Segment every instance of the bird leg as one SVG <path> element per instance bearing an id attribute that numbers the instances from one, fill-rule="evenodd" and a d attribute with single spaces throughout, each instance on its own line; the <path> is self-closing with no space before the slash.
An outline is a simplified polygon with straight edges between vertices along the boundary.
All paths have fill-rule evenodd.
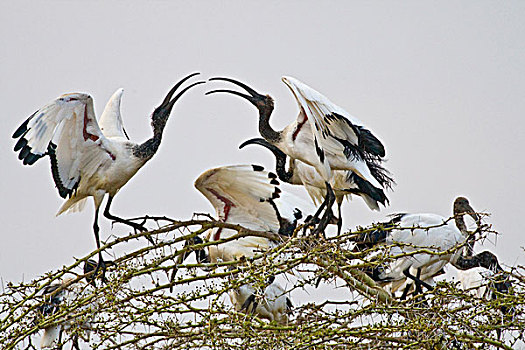
<path id="1" fill-rule="evenodd" d="M 415 295 L 422 294 L 423 292 L 420 283 L 416 283 L 415 290 Z M 418 268 L 417 270 L 416 279 L 420 280 L 421 272 L 421 268 Z"/>
<path id="2" fill-rule="evenodd" d="M 332 210 L 332 207 L 335 200 L 335 195 L 330 184 L 327 182 L 325 182 L 327 193 L 326 198 L 325 196 L 324 206 L 326 206 L 325 212 L 319 223 L 312 233 L 315 236 L 319 236 L 320 233 L 324 231 L 327 226 L 332 220 L 334 217 Z M 319 214 L 319 209 L 315 216 Z"/>
<path id="3" fill-rule="evenodd" d="M 324 209 L 327 203 L 328 193 L 327 191 L 327 196 L 323 202 L 321 204 L 316 212 L 313 216 L 308 216 L 306 220 L 305 225 L 304 231 L 306 231 L 307 227 L 312 226 L 310 225 L 315 225 L 320 223 L 320 221 L 319 217 L 321 213 Z"/>
<path id="4" fill-rule="evenodd" d="M 99 260 L 93 274 L 94 278 L 96 276 L 100 269 L 102 269 L 102 279 L 104 282 L 105 278 L 105 266 L 104 262 L 100 248 L 99 229 L 98 221 L 99 207 L 97 207 L 95 211 L 95 222 L 94 220 L 93 228 L 95 236 L 98 253 Z"/>
<path id="5" fill-rule="evenodd" d="M 178 256 L 176 263 L 172 270 L 172 274 L 170 280 L 170 292 L 173 292 L 173 282 L 175 278 L 176 274 L 178 270 L 178 265 L 183 263 L 192 252 L 195 252 L 196 258 L 197 263 L 201 264 L 204 263 L 210 263 L 210 257 L 206 253 L 204 249 L 193 250 L 187 251 L 182 254 Z M 192 246 L 198 244 L 203 244 L 204 242 L 198 235 L 186 240 L 184 247 Z"/>
<path id="6" fill-rule="evenodd" d="M 90 273 L 95 270 L 98 264 L 98 263 L 91 259 L 88 259 L 85 263 L 83 269 L 84 275 L 86 275 L 86 281 L 92 285 L 94 287 L 96 287 L 95 283 L 95 279 L 96 279 L 95 273 Z M 106 271 L 107 266 L 112 266 L 116 264 L 112 261 L 108 261 L 102 260 L 101 262 L 103 271 Z M 103 283 L 107 283 L 107 279 L 106 281 L 104 274 L 102 277 L 102 281 Z"/>
<path id="7" fill-rule="evenodd" d="M 267 200 L 271 205 L 275 212 L 279 223 L 279 229 L 278 234 L 287 236 L 291 236 L 294 232 L 297 225 L 297 220 L 302 218 L 302 212 L 297 209 L 294 210 L 294 214 L 295 220 L 292 222 L 282 217 L 273 199 L 271 198 Z"/>
<path id="8" fill-rule="evenodd" d="M 109 211 L 113 198 L 112 196 L 109 196 L 104 212 L 104 216 L 109 219 L 115 222 L 121 223 L 129 226 L 141 232 L 147 232 L 148 230 L 141 224 L 136 223 L 130 220 L 128 220 L 115 216 L 109 212 Z M 150 243 L 154 245 L 155 243 L 151 237 L 149 236 L 145 236 L 145 237 Z"/>
<path id="9" fill-rule="evenodd" d="M 405 300 L 411 287 L 412 287 L 412 284 L 410 283 L 406 285 L 400 298 L 401 301 Z"/>
<path id="10" fill-rule="evenodd" d="M 408 282 L 400 298 L 400 300 L 405 300 L 408 293 L 412 287 L 413 284 Z M 420 284 L 416 282 L 415 284 L 415 288 L 414 295 L 422 294 L 423 292 Z M 417 272 L 416 279 L 420 280 L 421 270 L 421 268 L 418 268 Z"/>
<path id="11" fill-rule="evenodd" d="M 434 289 L 434 287 L 433 287 L 419 278 L 420 277 L 413 276 L 409 271 L 410 268 L 408 268 L 404 270 L 403 273 L 406 277 L 412 279 L 416 284 L 416 291 L 420 289 L 422 293 L 421 286 L 423 286 L 430 291 Z M 420 274 L 419 272 L 418 276 Z M 419 287 L 418 285 L 419 283 Z"/>
<path id="12" fill-rule="evenodd" d="M 326 205 L 326 203 L 327 202 L 323 201 L 314 215 L 310 215 L 306 218 L 304 227 L 303 232 L 304 233 L 306 233 L 307 228 L 311 226 L 317 225 L 320 221 L 319 216 L 321 212 L 322 212 Z"/>
<path id="13" fill-rule="evenodd" d="M 339 202 L 337 203 L 338 207 L 338 213 L 337 230 L 337 235 L 339 236 L 341 234 L 342 226 L 342 217 L 341 208 L 342 202 Z"/>

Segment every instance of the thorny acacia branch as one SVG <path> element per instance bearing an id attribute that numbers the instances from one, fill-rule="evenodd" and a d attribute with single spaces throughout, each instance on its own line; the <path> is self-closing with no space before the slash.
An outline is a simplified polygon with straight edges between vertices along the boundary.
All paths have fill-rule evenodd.
<path id="1" fill-rule="evenodd" d="M 368 228 L 325 238 L 315 238 L 301 233 L 302 227 L 298 228 L 292 237 L 282 237 L 274 233 L 252 231 L 240 226 L 209 220 L 178 221 L 162 217 L 168 224 L 155 230 L 110 238 L 101 249 L 106 252 L 124 251 L 106 271 L 107 284 L 97 283 L 95 287 L 84 282 L 85 275 L 81 271 L 84 262 L 99 252 L 95 251 L 58 271 L 52 272 L 27 283 L 5 285 L 0 296 L 0 349 L 33 349 L 44 328 L 65 323 L 63 343 L 78 335 L 90 340 L 84 346 L 95 349 L 178 348 L 219 348 L 224 349 L 255 348 L 316 348 L 349 347 L 360 349 L 407 348 L 445 348 L 468 349 L 482 347 L 509 349 L 523 341 L 525 325 L 523 314 L 525 302 L 525 282 L 523 267 L 519 266 L 509 271 L 513 285 L 510 293 L 493 298 L 479 298 L 459 288 L 454 281 L 441 281 L 434 291 L 401 301 L 379 286 L 362 271 L 403 256 L 423 253 L 441 255 L 452 253 L 416 247 L 414 252 L 393 256 L 388 253 L 388 246 L 372 248 L 363 252 L 353 252 L 352 237 L 372 229 Z M 274 276 L 284 285 L 295 306 L 287 324 L 279 324 L 237 311 L 231 306 L 228 293 L 248 283 L 260 290 L 266 285 L 269 276 Z M 264 237 L 278 243 L 273 249 L 262 251 L 252 258 L 231 262 L 197 263 L 193 257 L 182 263 L 177 263 L 181 256 L 192 251 L 250 236 Z M 68 276 L 74 278 L 55 293 L 77 286 L 76 293 L 62 304 L 56 313 L 43 317 L 39 311 L 43 303 L 42 291 L 48 286 Z M 187 240 L 219 226 L 238 232 L 234 236 L 218 241 L 192 245 L 183 245 Z M 153 238 L 157 244 L 125 249 L 144 235 Z M 333 296 L 333 291 L 344 286 L 343 299 Z M 320 277 L 325 281 L 319 288 L 315 286 Z M 175 279 L 170 278 L 174 268 L 178 272 Z M 482 231 L 489 232 L 491 227 L 483 227 Z"/>

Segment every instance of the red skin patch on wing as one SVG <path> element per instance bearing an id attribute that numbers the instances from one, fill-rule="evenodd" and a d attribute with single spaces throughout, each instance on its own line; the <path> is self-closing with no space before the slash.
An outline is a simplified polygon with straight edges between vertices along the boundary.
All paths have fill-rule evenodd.
<path id="1" fill-rule="evenodd" d="M 91 134 L 87 132 L 87 124 L 89 121 L 88 117 L 87 116 L 87 104 L 85 107 L 84 116 L 83 135 L 84 140 L 86 141 L 89 139 L 90 139 L 95 142 L 99 139 L 99 137 L 95 135 Z M 113 157 L 115 156 L 111 155 L 113 159 L 115 158 Z"/>
<path id="2" fill-rule="evenodd" d="M 207 189 L 222 202 L 225 204 L 224 211 L 224 218 L 221 220 L 225 222 L 228 218 L 229 214 L 231 208 L 236 206 L 230 200 L 218 194 L 215 190 L 208 188 Z M 221 229 L 220 227 L 214 235 L 213 240 L 216 240 L 215 241 L 220 239 L 220 235 L 222 231 L 222 227 Z"/>
<path id="3" fill-rule="evenodd" d="M 308 118 L 303 108 L 301 108 L 304 116 L 304 120 L 300 123 L 298 125 L 292 136 L 292 139 L 294 142 L 298 134 L 307 120 L 308 120 Z"/>
<path id="4" fill-rule="evenodd" d="M 87 130 L 87 125 L 89 121 L 88 117 L 87 116 L 87 104 L 85 107 L 84 116 L 83 135 L 84 141 L 86 141 L 89 139 L 93 141 L 94 142 L 95 142 L 100 138 L 96 135 L 90 134 Z M 112 160 L 116 160 L 116 156 L 110 152 L 106 150 L 105 150 Z"/>

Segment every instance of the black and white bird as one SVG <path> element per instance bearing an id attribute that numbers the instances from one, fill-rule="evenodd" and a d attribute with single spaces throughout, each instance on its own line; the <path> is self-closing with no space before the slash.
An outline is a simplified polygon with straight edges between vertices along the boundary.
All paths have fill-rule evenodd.
<path id="1" fill-rule="evenodd" d="M 283 81 L 291 90 L 299 106 L 300 111 L 296 120 L 280 131 L 275 131 L 268 123 L 274 107 L 273 99 L 268 95 L 262 95 L 241 82 L 229 78 L 217 77 L 209 80 L 220 80 L 230 82 L 243 88 L 248 94 L 226 89 L 217 89 L 207 93 L 227 92 L 245 98 L 259 109 L 259 132 L 266 141 L 279 149 L 293 160 L 297 160 L 314 167 L 325 184 L 326 191 L 325 200 L 315 217 L 325 205 L 327 209 L 319 225 L 321 229 L 328 223 L 332 205 L 335 199 L 332 192 L 334 185 L 333 171 L 338 170 L 351 171 L 377 189 L 390 187 L 392 180 L 388 173 L 382 166 L 385 150 L 382 142 L 366 128 L 361 121 L 355 118 L 321 94 L 305 84 L 292 77 L 282 77 Z"/>
<path id="2" fill-rule="evenodd" d="M 293 195 L 281 192 L 275 174 L 265 171 L 262 166 L 252 165 L 235 165 L 211 169 L 203 173 L 195 182 L 195 187 L 208 199 L 215 209 L 220 221 L 228 223 L 241 225 L 247 229 L 288 235 L 292 233 L 296 226 L 298 220 L 309 210 L 314 210 L 308 203 Z M 285 323 L 291 302 L 280 285 L 272 279 L 262 295 L 262 301 L 258 301 L 249 295 L 255 290 L 253 286 L 247 284 L 240 287 L 230 293 L 230 298 L 237 311 L 247 310 L 254 313 L 263 318 Z M 249 259 L 277 245 L 266 237 L 249 236 L 207 247 L 208 258 L 211 262 L 239 260 L 244 257 Z M 224 228 L 214 228 L 208 232 L 207 241 L 217 241 L 237 234 L 236 230 Z"/>
<path id="3" fill-rule="evenodd" d="M 423 214 L 395 214 L 390 222 L 382 224 L 382 228 L 378 228 L 372 232 L 363 234 L 356 238 L 356 250 L 362 250 L 381 243 L 393 245 L 389 250 L 389 256 L 395 256 L 416 253 L 412 255 L 398 257 L 385 266 L 367 272 L 377 281 L 390 284 L 392 293 L 405 286 L 404 297 L 414 281 L 417 289 L 421 290 L 421 285 L 431 290 L 433 286 L 433 278 L 442 273 L 446 264 L 450 263 L 455 267 L 462 270 L 466 270 L 477 267 L 481 267 L 492 270 L 503 271 L 496 256 L 489 251 L 485 251 L 475 255 L 462 254 L 462 249 L 454 249 L 460 245 L 464 244 L 468 246 L 472 240 L 473 232 L 468 231 L 464 219 L 464 215 L 468 214 L 478 223 L 480 219 L 465 197 L 458 197 L 454 202 L 453 210 L 454 214 L 454 222 L 440 215 L 427 213 Z M 417 251 L 428 250 L 437 254 Z"/>
<path id="4" fill-rule="evenodd" d="M 245 284 L 237 288 L 231 289 L 228 292 L 230 299 L 236 310 L 258 315 L 261 318 L 269 320 L 270 322 L 274 321 L 279 324 L 286 324 L 288 321 L 288 315 L 292 312 L 293 306 L 291 300 L 282 286 L 274 281 L 274 276 L 271 276 L 264 290 L 258 291 L 251 284 Z"/>
<path id="5" fill-rule="evenodd" d="M 43 289 L 43 303 L 38 309 L 41 317 L 49 317 L 59 312 L 63 305 L 71 305 L 79 301 L 82 297 L 94 292 L 94 289 L 83 281 L 73 283 L 73 278 L 67 277 L 60 282 L 53 283 Z M 86 317 L 82 316 L 81 318 L 71 318 L 58 324 L 45 328 L 41 340 L 40 348 L 50 348 L 55 347 L 62 342 L 62 334 L 64 330 L 67 330 L 76 325 L 81 328 L 86 336 L 85 340 L 89 341 L 92 317 Z M 96 302 L 75 308 L 73 312 L 78 314 L 85 312 L 92 315 L 97 306 Z M 86 274 L 96 269 L 97 263 L 90 259 L 84 265 L 84 273 Z M 79 349 L 78 335 L 72 336 L 73 347 Z M 94 277 L 92 275 L 86 276 L 86 280 L 91 283 Z M 110 261 L 106 261 L 109 265 L 114 263 Z"/>
<path id="6" fill-rule="evenodd" d="M 492 269 L 487 269 L 482 267 L 478 267 L 467 270 L 457 270 L 457 278 L 460 283 L 461 288 L 468 291 L 473 295 L 479 298 L 485 298 L 488 300 L 496 298 L 494 291 L 501 293 L 508 293 L 511 287 L 511 283 L 508 275 L 499 271 L 495 265 Z"/>
<path id="7" fill-rule="evenodd" d="M 254 165 L 234 165 L 211 169 L 201 174 L 195 182 L 195 187 L 208 199 L 215 209 L 220 221 L 240 225 L 251 230 L 268 232 L 289 235 L 293 233 L 298 221 L 303 217 L 305 213 L 312 209 L 310 204 L 298 197 L 286 192 L 281 192 L 275 173 L 265 171 L 262 166 Z M 264 250 L 270 249 L 276 244 L 265 237 L 250 236 L 208 247 L 211 261 L 221 260 L 226 261 L 237 260 L 242 257 L 250 258 Z M 216 241 L 237 234 L 236 230 L 224 228 L 215 228 L 208 233 L 207 241 Z"/>
<path id="8" fill-rule="evenodd" d="M 151 116 L 151 123 L 153 130 L 153 137 L 140 144 L 129 141 L 123 127 L 120 111 L 120 102 L 123 90 L 117 90 L 110 99 L 99 121 L 95 117 L 92 97 L 88 94 L 78 93 L 65 94 L 36 111 L 14 132 L 13 137 L 18 140 L 14 148 L 23 164 L 31 165 L 44 156 L 50 157 L 52 175 L 60 196 L 67 199 L 56 215 L 66 212 L 73 212 L 82 210 L 88 198 L 93 196 L 95 207 L 95 215 L 93 229 L 98 250 L 100 246 L 98 218 L 99 209 L 106 194 L 109 196 L 103 215 L 111 220 L 129 225 L 140 230 L 144 230 L 143 225 L 112 215 L 109 211 L 113 198 L 118 192 L 157 151 L 161 142 L 164 128 L 175 103 L 185 91 L 204 81 L 191 84 L 172 98 L 177 89 L 188 79 L 199 73 L 194 73 L 184 78 L 171 89 L 160 106 L 155 109 Z M 102 256 L 99 251 L 99 270 Z"/>
<path id="9" fill-rule="evenodd" d="M 326 183 L 315 168 L 303 162 L 294 159 L 290 159 L 287 171 L 286 166 L 287 155 L 278 148 L 261 138 L 255 138 L 247 141 L 240 145 L 240 149 L 250 144 L 258 144 L 269 149 L 274 155 L 276 159 L 276 173 L 281 181 L 295 185 L 300 185 L 304 186 L 314 204 L 319 205 L 323 202 L 327 190 Z M 379 211 L 379 204 L 386 206 L 389 202 L 382 188 L 376 188 L 352 171 L 334 170 L 332 174 L 332 181 L 335 198 L 338 208 L 338 233 L 340 233 L 342 225 L 342 219 L 341 206 L 344 199 L 349 198 L 354 195 L 361 197 L 368 207 L 372 210 Z M 386 172 L 384 176 L 389 176 Z"/>

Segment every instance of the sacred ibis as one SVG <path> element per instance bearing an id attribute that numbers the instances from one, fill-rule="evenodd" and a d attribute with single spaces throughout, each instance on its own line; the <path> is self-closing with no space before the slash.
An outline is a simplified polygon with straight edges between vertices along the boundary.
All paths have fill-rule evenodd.
<path id="1" fill-rule="evenodd" d="M 457 278 L 461 285 L 462 289 L 469 291 L 473 295 L 479 298 L 494 299 L 498 296 L 494 293 L 494 290 L 500 293 L 508 293 L 511 287 L 511 284 L 507 274 L 501 274 L 494 265 L 492 269 L 488 269 L 480 267 L 469 269 L 471 270 L 457 270 Z"/>
<path id="2" fill-rule="evenodd" d="M 268 280 L 268 284 L 263 290 L 257 291 L 251 284 L 245 284 L 237 288 L 229 290 L 228 294 L 232 303 L 237 311 L 245 311 L 249 313 L 255 314 L 262 318 L 282 324 L 288 323 L 288 316 L 292 311 L 293 305 L 289 297 L 286 296 L 286 292 L 282 286 L 275 282 L 275 277 L 271 276 Z M 259 298 L 260 302 L 257 301 L 256 294 Z"/>
<path id="3" fill-rule="evenodd" d="M 208 199 L 215 209 L 220 221 L 240 225 L 250 230 L 276 233 L 284 235 L 292 234 L 299 219 L 303 217 L 303 207 L 311 211 L 311 206 L 300 198 L 288 193 L 282 193 L 275 174 L 264 170 L 263 166 L 255 165 L 234 165 L 211 169 L 201 174 L 195 182 L 195 187 Z M 236 260 L 243 256 L 247 258 L 253 257 L 256 253 L 273 247 L 273 242 L 264 237 L 251 236 L 209 247 L 209 251 L 211 262 L 219 259 L 226 261 Z M 212 242 L 237 234 L 236 230 L 224 228 L 215 228 L 209 232 L 207 239 Z"/>
<path id="4" fill-rule="evenodd" d="M 189 75 L 177 83 L 169 92 L 162 103 L 151 114 L 151 123 L 153 130 L 153 137 L 140 144 L 129 141 L 124 130 L 120 110 L 120 102 L 123 90 L 119 89 L 112 95 L 98 123 L 95 117 L 92 96 L 82 93 L 72 93 L 63 95 L 38 110 L 32 115 L 14 132 L 13 137 L 18 140 L 14 148 L 25 165 L 31 165 L 46 155 L 50 158 L 52 175 L 60 196 L 64 198 L 69 197 L 58 211 L 57 216 L 67 211 L 73 212 L 82 210 L 88 197 L 93 197 L 95 206 L 95 215 L 93 227 L 97 248 L 100 249 L 98 217 L 99 209 L 105 195 L 109 195 L 103 216 L 111 220 L 129 225 L 140 230 L 145 230 L 142 225 L 113 215 L 109 211 L 113 198 L 118 192 L 157 151 L 161 142 L 164 128 L 175 103 L 187 90 L 203 81 L 193 83 L 181 91 L 172 99 L 175 92 L 185 81 L 199 73 Z M 99 262 L 97 269 L 101 268 L 102 256 L 99 250 Z"/>
<path id="5" fill-rule="evenodd" d="M 220 221 L 233 224 L 237 224 L 251 230 L 268 232 L 286 235 L 292 234 L 298 221 L 303 215 L 303 210 L 313 210 L 308 203 L 293 195 L 281 192 L 278 186 L 277 176 L 258 165 L 235 165 L 211 169 L 203 173 L 195 182 L 195 187 L 208 199 L 215 209 Z M 283 288 L 272 279 L 263 295 L 264 302 L 250 305 L 256 298 L 247 296 L 254 288 L 249 285 L 243 285 L 230 295 L 232 302 L 238 311 L 251 310 L 263 318 L 273 319 L 283 322 L 287 317 L 285 313 L 290 309 L 283 306 L 292 304 L 284 295 Z M 212 262 L 238 260 L 243 257 L 250 258 L 275 246 L 277 244 L 265 237 L 253 236 L 248 236 L 208 247 L 208 260 Z M 217 241 L 237 234 L 236 230 L 224 228 L 215 228 L 208 232 L 206 239 L 210 241 Z"/>
<path id="6" fill-rule="evenodd" d="M 74 278 L 66 277 L 60 282 L 53 283 L 43 289 L 43 304 L 37 309 L 42 317 L 48 317 L 58 313 L 63 305 L 73 305 L 89 292 L 93 292 L 93 290 L 89 285 L 80 281 L 74 284 Z M 80 318 L 70 318 L 65 321 L 55 325 L 45 328 L 40 344 L 41 348 L 50 348 L 59 345 L 62 341 L 62 332 L 78 324 L 81 320 Z M 88 341 L 91 325 L 91 317 L 86 318 L 82 317 L 83 322 L 78 326 L 84 330 Z M 84 275 L 95 270 L 98 263 L 90 259 L 84 263 Z M 92 308 L 96 307 L 96 303 L 92 303 L 79 307 L 75 307 L 74 313 L 78 313 L 84 311 L 93 311 Z M 78 333 L 72 337 L 73 347 L 79 350 Z M 85 277 L 87 281 L 91 284 L 94 278 L 93 274 Z M 108 265 L 112 265 L 113 261 L 104 261 Z"/>
<path id="7" fill-rule="evenodd" d="M 280 180 L 291 184 L 304 186 L 315 205 L 319 205 L 323 200 L 326 192 L 326 184 L 319 173 L 311 166 L 295 159 L 290 159 L 287 171 L 286 164 L 287 155 L 278 148 L 262 138 L 255 138 L 244 142 L 238 148 L 242 148 L 250 144 L 258 144 L 269 149 L 274 155 L 276 159 L 276 172 Z M 379 203 L 385 206 L 389 202 L 383 190 L 375 187 L 352 171 L 334 170 L 332 174 L 333 180 L 333 188 L 338 208 L 338 234 L 340 233 L 342 225 L 341 205 L 345 197 L 349 197 L 353 194 L 361 197 L 371 210 L 379 210 Z M 385 171 L 383 176 L 388 177 L 388 173 Z M 391 178 L 389 182 L 394 182 Z"/>
<path id="8" fill-rule="evenodd" d="M 417 289 L 421 290 L 421 286 L 425 286 L 429 290 L 433 288 L 433 278 L 442 273 L 444 267 L 448 262 L 458 269 L 465 270 L 478 267 L 499 271 L 503 271 L 496 256 L 490 252 L 485 251 L 475 255 L 462 254 L 462 249 L 453 249 L 462 244 L 469 245 L 472 240 L 471 236 L 476 232 L 467 231 L 463 216 L 468 213 L 476 222 L 480 221 L 479 217 L 471 206 L 465 197 L 457 197 L 454 203 L 453 210 L 455 223 L 442 216 L 428 213 L 422 214 L 399 214 L 393 215 L 392 219 L 372 232 L 361 234 L 356 239 L 356 250 L 363 250 L 380 243 L 384 243 L 392 246 L 389 251 L 390 256 L 416 253 L 412 255 L 398 257 L 386 266 L 368 272 L 377 282 L 391 284 L 392 294 L 404 285 L 408 288 L 407 278 L 414 281 Z M 436 253 L 417 252 L 423 249 Z M 409 290 L 405 288 L 404 297 Z"/>
<path id="9" fill-rule="evenodd" d="M 265 140 L 279 149 L 293 160 L 298 160 L 314 167 L 326 184 L 325 200 L 314 217 L 317 217 L 326 205 L 326 210 L 315 233 L 321 232 L 329 221 L 331 215 L 331 207 L 335 199 L 332 189 L 334 185 L 334 180 L 332 174 L 334 170 L 350 170 L 377 189 L 391 186 L 392 180 L 381 164 L 385 155 L 385 150 L 382 142 L 366 128 L 363 123 L 329 100 L 324 96 L 312 88 L 292 77 L 283 77 L 282 81 L 290 88 L 299 106 L 300 111 L 296 120 L 280 131 L 276 131 L 270 126 L 269 122 L 274 106 L 274 101 L 270 96 L 260 94 L 245 84 L 230 78 L 218 77 L 209 79 L 230 82 L 244 89 L 248 94 L 226 89 L 219 89 L 207 92 L 207 94 L 222 92 L 229 93 L 245 98 L 259 110 L 259 132 Z"/>

